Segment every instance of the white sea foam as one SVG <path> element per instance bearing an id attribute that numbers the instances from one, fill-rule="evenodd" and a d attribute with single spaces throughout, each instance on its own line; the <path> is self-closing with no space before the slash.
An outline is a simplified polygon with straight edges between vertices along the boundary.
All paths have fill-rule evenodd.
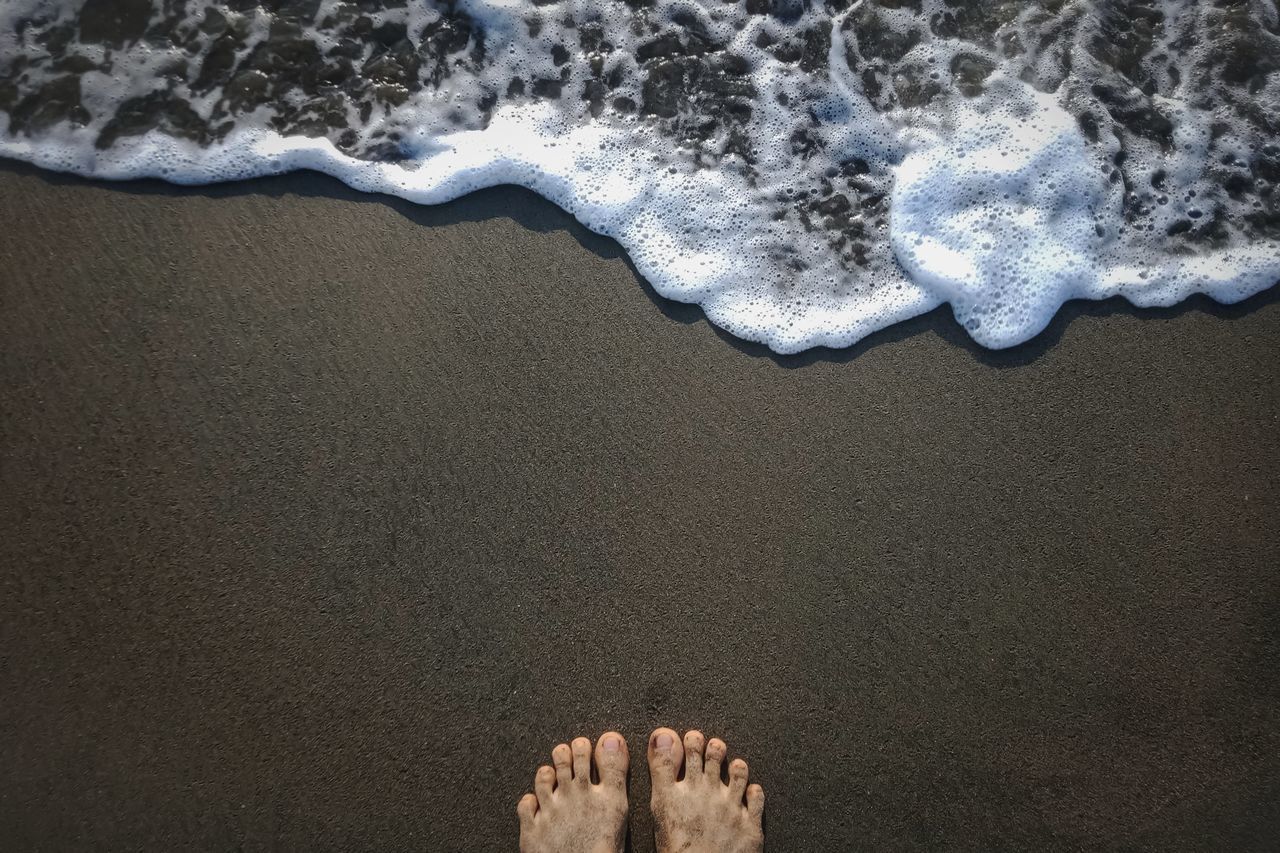
<path id="1" fill-rule="evenodd" d="M 1008 81 L 997 81 L 981 102 L 958 109 L 953 126 L 913 150 L 896 170 L 891 238 L 897 257 L 912 279 L 953 306 L 957 318 L 982 345 L 996 348 L 1014 345 L 1041 331 L 1063 301 L 1075 297 L 1098 298 L 1109 240 L 1099 223 L 1119 220 L 1120 198 L 1105 178 L 1105 164 L 1087 144 L 1074 121 L 1052 97 Z"/>
<path id="2" fill-rule="evenodd" d="M 526 186 L 565 208 L 590 229 L 617 238 L 658 293 L 702 306 L 714 324 L 785 354 L 818 345 L 845 347 L 874 331 L 947 302 L 974 339 L 988 347 L 1014 346 L 1041 331 L 1065 299 L 1123 296 L 1140 305 L 1169 304 L 1197 291 L 1235 302 L 1280 280 L 1280 241 L 1247 218 L 1265 202 L 1224 188 L 1219 166 L 1233 155 L 1246 165 L 1266 155 L 1267 136 L 1229 104 L 1190 103 L 1199 54 L 1189 54 L 1167 95 L 1111 94 L 1112 76 L 1066 35 L 1057 58 L 999 49 L 1000 38 L 1041 39 L 1051 23 L 1026 11 L 973 41 L 947 34 L 941 0 L 924 0 L 921 10 L 858 2 L 838 10 L 774 2 L 765 14 L 747 4 L 661 0 L 650 6 L 580 0 L 539 6 L 515 0 L 464 0 L 454 8 L 416 0 L 365 14 L 337 0 L 316 3 L 294 31 L 281 27 L 281 11 L 218 12 L 238 28 L 231 68 L 215 86 L 200 83 L 223 27 L 195 0 L 168 21 L 157 8 L 146 33 L 114 45 L 80 37 L 58 55 L 46 35 L 61 24 L 74 32 L 77 10 L 45 0 L 11 0 L 0 12 L 0 74 L 16 91 L 0 115 L 0 155 L 107 180 L 153 176 L 178 183 L 205 183 L 305 169 L 324 171 L 359 189 L 433 205 L 497 183 Z M 323 73 L 327 56 L 352 54 L 365 78 L 389 89 L 361 100 L 353 83 L 281 86 L 272 98 L 236 94 L 273 86 L 271 49 L 293 57 L 307 40 L 318 47 L 308 60 Z M 360 45 L 336 23 L 358 20 L 352 33 L 390 26 L 442 70 L 439 85 L 405 85 L 391 47 Z M 1280 84 L 1269 71 L 1247 85 L 1252 103 L 1274 112 Z M 54 103 L 74 74 L 80 112 L 40 114 L 40 97 Z M 1068 10 L 1077 41 L 1099 23 L 1084 9 Z M 137 116 L 144 98 L 163 98 L 167 112 L 164 122 Z M 1084 112 L 1115 120 L 1115 129 L 1088 137 Z M 453 19 L 465 22 L 443 49 L 427 38 Z M 70 73 L 56 61 L 72 52 L 85 60 Z M 888 101 L 877 91 L 876 73 L 896 88 Z M 985 72 L 977 86 L 963 78 L 974 66 Z M 393 158 L 368 153 L 393 142 Z M 889 49 L 865 36 L 875 26 Z M 1121 127 L 1132 112 L 1137 131 Z"/>

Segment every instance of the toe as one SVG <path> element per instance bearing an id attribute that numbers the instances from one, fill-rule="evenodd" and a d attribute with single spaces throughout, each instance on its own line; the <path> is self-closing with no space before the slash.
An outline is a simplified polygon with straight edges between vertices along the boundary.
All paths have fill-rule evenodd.
<path id="1" fill-rule="evenodd" d="M 572 781 L 572 750 L 567 744 L 559 744 L 552 750 L 552 757 L 555 770 L 556 785 L 562 787 L 569 785 Z"/>
<path id="2" fill-rule="evenodd" d="M 527 793 L 522 797 L 517 806 L 517 813 L 519 820 L 521 832 L 527 831 L 531 826 L 538 807 L 538 802 L 535 794 Z"/>
<path id="3" fill-rule="evenodd" d="M 732 761 L 729 766 L 729 786 L 731 796 L 736 800 L 742 800 L 747 787 L 748 771 L 747 762 L 742 759 L 738 758 Z"/>
<path id="4" fill-rule="evenodd" d="M 685 765 L 685 779 L 691 779 L 701 775 L 703 771 L 703 754 L 705 746 L 705 739 L 702 733 L 696 730 L 691 730 L 684 735 Z"/>
<path id="5" fill-rule="evenodd" d="M 628 763 L 628 754 L 625 739 L 616 732 L 607 732 L 596 742 L 595 761 L 601 785 L 624 789 Z"/>
<path id="6" fill-rule="evenodd" d="M 579 785 L 585 785 L 590 783 L 591 769 L 591 758 L 592 746 L 590 740 L 584 737 L 577 737 L 571 743 L 573 781 Z"/>
<path id="7" fill-rule="evenodd" d="M 720 780 L 722 764 L 727 752 L 727 745 L 718 738 L 712 738 L 707 743 L 705 751 L 705 774 L 710 778 L 716 781 Z"/>
<path id="8" fill-rule="evenodd" d="M 654 731 L 649 740 L 648 751 L 648 762 L 655 791 L 675 783 L 683 761 L 683 751 L 677 734 L 669 728 L 662 727 Z"/>
<path id="9" fill-rule="evenodd" d="M 752 784 L 747 787 L 746 794 L 747 810 L 752 820 L 757 827 L 761 826 L 764 808 L 765 797 L 763 788 L 758 784 Z"/>
<path id="10" fill-rule="evenodd" d="M 553 790 L 555 786 L 555 771 L 551 766 L 543 765 L 537 771 L 534 788 L 537 801 L 540 809 L 545 809 L 549 807 Z"/>

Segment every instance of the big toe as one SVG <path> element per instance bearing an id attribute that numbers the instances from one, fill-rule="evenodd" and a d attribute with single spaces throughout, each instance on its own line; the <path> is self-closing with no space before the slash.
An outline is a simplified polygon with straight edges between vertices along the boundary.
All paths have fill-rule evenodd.
<path id="1" fill-rule="evenodd" d="M 676 732 L 670 728 L 660 727 L 653 732 L 648 741 L 648 761 L 653 784 L 655 791 L 675 783 L 682 765 L 684 749 L 680 739 Z"/>
<path id="2" fill-rule="evenodd" d="M 600 784 L 616 788 L 624 788 L 629 760 L 625 739 L 619 733 L 610 731 L 598 738 L 595 749 L 595 761 L 599 777 Z"/>

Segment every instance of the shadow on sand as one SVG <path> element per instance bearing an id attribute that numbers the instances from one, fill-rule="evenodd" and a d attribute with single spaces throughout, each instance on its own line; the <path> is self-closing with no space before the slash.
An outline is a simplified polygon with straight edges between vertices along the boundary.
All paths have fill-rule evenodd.
<path id="1" fill-rule="evenodd" d="M 1118 296 L 1103 301 L 1073 300 L 1063 305 L 1046 329 L 1032 340 L 1007 350 L 989 350 L 975 343 L 954 320 L 947 305 L 875 333 L 846 349 L 819 347 L 794 355 L 778 355 L 763 345 L 738 339 L 707 321 L 701 307 L 664 298 L 638 273 L 624 249 L 614 239 L 591 232 L 559 207 L 531 191 L 511 185 L 483 189 L 442 205 L 418 205 L 393 196 L 360 192 L 327 175 L 315 172 L 296 172 L 285 175 L 198 186 L 180 186 L 153 179 L 110 183 L 111 188 L 128 193 L 174 197 L 188 195 L 221 198 L 260 194 L 276 197 L 291 195 L 333 198 L 364 204 L 386 204 L 417 225 L 432 227 L 509 217 L 523 227 L 538 233 L 565 231 L 584 248 L 602 258 L 623 260 L 638 284 L 664 316 L 682 324 L 705 323 L 721 340 L 748 356 L 770 359 L 783 368 L 799 368 L 818 362 L 848 363 L 870 349 L 929 332 L 968 352 L 984 365 L 1004 369 L 1029 365 L 1058 343 L 1066 329 L 1077 317 L 1127 315 L 1152 320 L 1168 320 L 1194 311 L 1226 319 L 1241 317 L 1261 307 L 1280 302 L 1280 287 L 1273 287 L 1239 303 L 1226 305 L 1200 294 L 1168 308 L 1138 308 Z M 14 174 L 36 176 L 54 185 L 80 184 L 86 178 L 45 171 L 21 162 L 0 161 L 0 170 Z"/>

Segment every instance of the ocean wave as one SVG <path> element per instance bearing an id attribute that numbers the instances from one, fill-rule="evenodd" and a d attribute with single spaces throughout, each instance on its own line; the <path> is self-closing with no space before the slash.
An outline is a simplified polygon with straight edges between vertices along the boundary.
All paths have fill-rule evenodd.
<path id="1" fill-rule="evenodd" d="M 1122 296 L 1139 305 L 1169 305 L 1199 291 L 1223 302 L 1239 301 L 1280 281 L 1280 14 L 1272 0 L 1106 2 L 921 0 L 560 0 L 227 0 L 218 4 L 191 0 L 9 0 L 0 9 L 0 155 L 101 179 L 153 178 L 199 184 L 312 168 L 361 189 L 433 204 L 497 183 L 523 185 L 558 203 L 589 228 L 617 239 L 658 293 L 702 306 L 712 323 L 781 352 L 849 345 L 876 330 L 948 302 L 965 330 L 986 347 L 1010 347 L 1037 334 L 1066 299 Z"/>

